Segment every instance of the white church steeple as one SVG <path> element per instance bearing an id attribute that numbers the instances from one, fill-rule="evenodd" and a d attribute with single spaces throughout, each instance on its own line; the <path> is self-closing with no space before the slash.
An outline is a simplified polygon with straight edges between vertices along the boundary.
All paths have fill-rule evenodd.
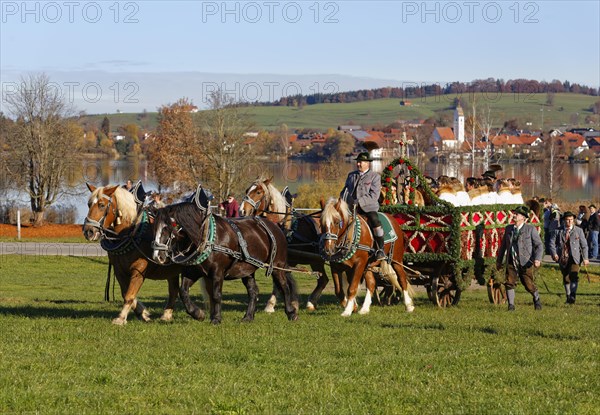
<path id="1" fill-rule="evenodd" d="M 460 143 L 464 142 L 465 137 L 464 114 L 461 106 L 459 103 L 455 109 L 454 116 L 454 124 L 453 124 L 455 139 Z"/>

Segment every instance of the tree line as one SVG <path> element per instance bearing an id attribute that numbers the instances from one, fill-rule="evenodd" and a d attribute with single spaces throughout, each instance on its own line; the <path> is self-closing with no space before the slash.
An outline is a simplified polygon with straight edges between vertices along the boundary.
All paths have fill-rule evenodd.
<path id="1" fill-rule="evenodd" d="M 525 79 L 504 80 L 502 79 L 489 78 L 468 82 L 452 82 L 444 85 L 437 83 L 427 84 L 407 83 L 405 87 L 388 87 L 331 93 L 318 93 L 306 95 L 301 94 L 284 97 L 271 102 L 259 102 L 249 103 L 245 105 L 260 106 L 301 106 L 328 103 L 348 103 L 387 98 L 404 99 L 414 99 L 426 97 L 451 94 L 456 96 L 478 93 L 526 94 L 545 93 L 569 93 L 596 96 L 600 95 L 600 89 L 568 81 L 554 80 L 550 82 Z"/>

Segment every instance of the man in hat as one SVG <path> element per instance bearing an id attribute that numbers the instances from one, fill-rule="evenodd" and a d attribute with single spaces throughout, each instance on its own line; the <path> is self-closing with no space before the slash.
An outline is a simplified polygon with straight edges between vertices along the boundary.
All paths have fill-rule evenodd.
<path id="1" fill-rule="evenodd" d="M 234 195 L 230 193 L 228 195 L 226 200 L 222 202 L 219 206 L 220 208 L 224 209 L 225 213 L 226 218 L 237 217 L 239 216 L 239 205 L 237 201 L 235 200 Z"/>
<path id="2" fill-rule="evenodd" d="M 384 251 L 384 232 L 378 217 L 379 202 L 378 201 L 381 189 L 381 179 L 380 175 L 370 169 L 370 163 L 372 159 L 368 152 L 362 152 L 356 157 L 357 170 L 349 173 L 340 195 L 350 206 L 357 205 L 357 213 L 364 215 L 367 219 L 369 225 L 373 232 L 376 250 L 375 255 L 375 260 L 380 260 L 386 258 Z"/>
<path id="3" fill-rule="evenodd" d="M 566 296 L 566 304 L 575 304 L 576 294 L 578 286 L 578 273 L 580 268 L 580 264 L 588 265 L 588 245 L 583 231 L 581 228 L 574 225 L 575 219 L 574 213 L 568 211 L 563 214 L 564 225 L 559 228 L 555 237 L 550 239 L 550 253 L 554 261 L 558 262 L 560 270 L 563 276 L 563 280 Z"/>
<path id="4" fill-rule="evenodd" d="M 526 222 L 529 217 L 530 210 L 527 206 L 522 205 L 513 210 L 515 219 L 515 223 L 507 226 L 499 249 L 496 266 L 499 272 L 503 267 L 503 261 L 505 253 L 507 254 L 506 271 L 506 280 L 505 284 L 509 311 L 515 311 L 515 293 L 514 289 L 517 283 L 517 277 L 532 296 L 535 310 L 541 310 L 542 307 L 538 290 L 534 281 L 534 268 L 540 268 L 543 252 L 543 244 L 536 228 Z"/>

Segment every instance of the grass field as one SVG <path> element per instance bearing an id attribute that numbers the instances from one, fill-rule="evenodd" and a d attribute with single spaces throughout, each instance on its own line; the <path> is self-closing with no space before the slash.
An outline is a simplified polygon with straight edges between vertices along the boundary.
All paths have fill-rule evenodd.
<path id="1" fill-rule="evenodd" d="M 343 319 L 329 287 L 315 313 L 301 312 L 299 322 L 289 323 L 280 307 L 274 315 L 258 312 L 255 323 L 239 323 L 245 308 L 245 292 L 240 281 L 225 283 L 223 324 L 216 326 L 192 320 L 179 308 L 172 323 L 130 321 L 124 328 L 111 325 L 121 303 L 102 301 L 107 264 L 105 258 L 0 256 L 0 413 L 89 414 L 105 413 L 220 414 L 585 414 L 600 413 L 600 309 L 600 270 L 595 266 L 590 284 L 583 277 L 576 306 L 565 306 L 558 271 L 550 265 L 539 271 L 551 293 L 539 282 L 544 310 L 535 313 L 530 298 L 520 286 L 517 292 L 517 312 L 507 313 L 505 307 L 491 305 L 483 288 L 465 291 L 458 306 L 448 309 L 434 309 L 424 292 L 417 292 L 415 313 L 408 315 L 401 306 L 373 307 L 371 314 Z M 166 282 L 147 281 L 139 295 L 157 317 L 166 297 Z M 315 282 L 305 277 L 298 277 L 303 303 Z M 268 280 L 258 276 L 262 304 L 271 288 Z"/>
<path id="2" fill-rule="evenodd" d="M 411 99 L 413 106 L 399 106 L 400 99 L 385 99 L 339 104 L 320 104 L 301 107 L 249 107 L 245 110 L 260 129 L 274 129 L 285 123 L 290 129 L 315 128 L 325 131 L 329 128 L 335 128 L 339 125 L 353 124 L 366 125 L 386 125 L 398 120 L 426 119 L 442 112 L 453 115 L 453 101 L 458 95 L 444 95 L 432 97 Z M 578 126 L 583 126 L 585 117 L 590 114 L 590 107 L 599 97 L 575 94 L 555 94 L 554 106 L 545 106 L 547 94 L 476 94 L 476 99 L 482 110 L 487 104 L 491 108 L 494 124 L 499 127 L 508 119 L 518 119 L 522 128 L 527 128 L 525 122 L 532 122 L 531 129 L 541 129 L 542 119 L 541 108 L 544 108 L 543 117 L 544 129 L 572 126 L 572 117 L 578 113 Z M 113 128 L 131 123 L 140 125 L 145 129 L 154 129 L 157 124 L 157 113 L 150 113 L 142 120 L 138 119 L 138 114 L 107 114 Z M 100 125 L 105 115 L 90 115 L 83 119 Z M 466 94 L 467 101 L 471 98 Z"/>

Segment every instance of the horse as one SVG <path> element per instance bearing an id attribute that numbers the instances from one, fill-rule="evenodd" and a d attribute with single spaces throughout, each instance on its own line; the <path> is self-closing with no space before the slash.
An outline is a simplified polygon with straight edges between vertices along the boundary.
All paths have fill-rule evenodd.
<path id="1" fill-rule="evenodd" d="M 317 285 L 310 295 L 307 302 L 306 307 L 309 311 L 315 311 L 317 303 L 328 282 L 328 278 L 325 268 L 325 262 L 319 254 L 318 244 L 320 237 L 320 231 L 318 219 L 315 215 L 305 215 L 293 213 L 292 202 L 294 197 L 290 194 L 286 187 L 283 192 L 279 192 L 272 183 L 272 179 L 260 177 L 246 189 L 246 193 L 240 206 L 240 216 L 263 216 L 279 225 L 288 238 L 288 264 L 293 267 L 299 264 L 309 265 L 313 271 L 319 274 Z M 277 291 L 275 286 L 264 310 L 269 313 L 274 312 Z M 333 281 L 337 288 L 338 282 Z"/>
<path id="2" fill-rule="evenodd" d="M 210 318 L 212 324 L 218 324 L 222 321 L 221 310 L 223 280 L 241 279 L 247 289 L 249 301 L 246 313 L 241 321 L 253 321 L 258 295 L 258 289 L 254 276 L 257 268 L 266 268 L 266 274 L 272 277 L 274 283 L 283 294 L 285 302 L 285 310 L 289 320 L 297 320 L 298 302 L 295 282 L 291 276 L 286 276 L 287 256 L 287 242 L 284 234 L 276 224 L 258 217 L 246 218 L 225 218 L 212 214 L 208 206 L 208 199 L 200 185 L 190 200 L 158 209 L 154 224 L 154 247 L 153 258 L 160 263 L 172 262 L 191 266 L 199 272 L 191 277 L 183 276 L 182 286 L 186 287 L 195 281 L 199 275 L 204 276 L 207 290 L 210 295 Z M 180 295 L 188 313 L 194 315 L 197 309 L 189 298 L 189 293 L 184 289 L 180 289 Z"/>
<path id="3" fill-rule="evenodd" d="M 350 316 L 356 307 L 356 297 L 360 281 L 364 276 L 367 289 L 366 297 L 358 314 L 365 314 L 369 313 L 376 282 L 373 273 L 377 272 L 402 291 L 407 312 L 412 312 L 415 308 L 409 295 L 407 278 L 403 266 L 403 257 L 405 250 L 405 236 L 397 221 L 390 214 L 383 214 L 388 219 L 397 239 L 385 244 L 385 250 L 389 259 L 372 262 L 370 258 L 374 239 L 369 227 L 365 218 L 359 215 L 352 215 L 346 202 L 342 199 L 331 198 L 324 207 L 320 220 L 322 235 L 320 243 L 321 256 L 330 261 L 333 278 L 339 278 L 342 272 L 346 272 L 349 280 L 349 284 L 345 301 L 345 309 L 341 315 L 345 317 Z"/>
<path id="4" fill-rule="evenodd" d="M 110 263 L 114 266 L 116 278 L 119 284 L 124 303 L 121 313 L 111 322 L 118 325 L 126 325 L 129 312 L 132 308 L 139 319 L 146 322 L 150 320 L 150 315 L 145 306 L 137 299 L 137 295 L 145 279 L 167 279 L 169 296 L 161 318 L 164 321 L 171 321 L 179 287 L 179 275 L 182 270 L 179 265 L 163 266 L 154 263 L 148 259 L 152 253 L 151 242 L 152 230 L 145 211 L 138 212 L 135 196 L 125 189 L 117 185 L 111 185 L 103 187 L 97 187 L 86 184 L 91 193 L 88 203 L 88 212 L 84 222 L 82 230 L 85 238 L 90 241 L 95 241 L 101 238 L 102 247 L 107 251 Z"/>

